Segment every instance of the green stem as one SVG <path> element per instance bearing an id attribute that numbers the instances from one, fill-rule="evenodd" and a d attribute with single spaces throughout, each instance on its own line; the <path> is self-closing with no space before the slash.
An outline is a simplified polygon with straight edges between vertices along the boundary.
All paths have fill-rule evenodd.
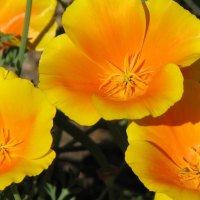
<path id="1" fill-rule="evenodd" d="M 110 177 L 106 182 L 107 187 L 108 191 L 109 200 L 115 200 L 116 198 L 114 189 L 113 184 L 114 186 L 115 178 L 117 177 Z"/>
<path id="2" fill-rule="evenodd" d="M 74 146 L 74 144 L 78 143 L 76 142 L 78 141 L 73 138 L 72 140 L 62 147 L 61 146 L 60 151 L 65 151 L 63 150 L 68 149 Z M 98 122 L 98 123 L 94 125 L 87 130 L 86 129 L 85 134 L 89 135 L 94 131 L 101 127 L 100 124 L 100 122 Z"/>
<path id="3" fill-rule="evenodd" d="M 40 186 L 40 190 L 37 200 L 44 200 L 46 196 L 46 192 L 45 189 L 46 183 L 50 181 L 54 170 L 55 164 L 55 162 L 52 163 L 52 164 L 45 173 L 42 179 Z M 52 147 L 53 145 L 53 149 L 57 148 L 59 145 L 61 137 L 61 132 L 62 132 L 59 128 L 58 131 L 55 131 L 54 139 L 53 143 Z"/>
<path id="4" fill-rule="evenodd" d="M 107 127 L 110 131 L 113 136 L 114 140 L 115 140 L 122 152 L 125 152 L 126 148 L 127 148 L 128 144 L 126 133 L 126 131 L 121 128 L 123 127 L 121 127 L 115 122 L 109 122 L 105 121 L 105 123 Z"/>
<path id="5" fill-rule="evenodd" d="M 29 26 L 30 22 L 31 12 L 32 4 L 32 0 L 27 0 L 25 16 L 25 18 L 23 30 L 21 41 L 18 57 L 18 63 L 17 68 L 18 66 L 19 74 L 20 74 L 22 66 L 24 59 L 24 55 L 26 48 L 27 41 L 28 35 Z"/>
<path id="6" fill-rule="evenodd" d="M 16 185 L 14 184 L 13 183 L 10 187 L 11 190 L 14 198 L 16 200 L 21 200 L 21 198 Z"/>
<path id="7" fill-rule="evenodd" d="M 105 189 L 104 190 L 96 200 L 101 200 L 106 199 L 104 197 L 106 196 L 107 192 L 107 188 Z"/>
<path id="8" fill-rule="evenodd" d="M 72 137 L 83 144 L 90 152 L 94 157 L 97 162 L 101 167 L 103 170 L 107 171 L 111 170 L 109 162 L 108 162 L 106 157 L 99 147 L 92 141 L 89 136 L 82 131 L 76 126 L 69 122 L 63 113 L 59 112 L 56 117 L 55 119 L 55 123 L 60 127 L 71 135 L 72 135 Z"/>

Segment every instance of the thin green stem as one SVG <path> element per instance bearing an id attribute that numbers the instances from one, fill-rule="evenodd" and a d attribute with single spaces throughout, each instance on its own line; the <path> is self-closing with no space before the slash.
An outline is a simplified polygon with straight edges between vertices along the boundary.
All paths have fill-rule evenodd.
<path id="1" fill-rule="evenodd" d="M 14 184 L 13 183 L 10 187 L 10 189 L 12 192 L 13 196 L 15 200 L 21 200 L 21 197 L 19 193 L 16 185 Z"/>
<path id="2" fill-rule="evenodd" d="M 110 131 L 113 136 L 114 139 L 118 145 L 122 152 L 125 152 L 126 148 L 127 148 L 128 144 L 126 133 L 127 132 L 115 122 L 109 122 L 105 121 L 105 123 L 107 127 Z"/>
<path id="3" fill-rule="evenodd" d="M 63 113 L 59 112 L 58 112 L 56 117 L 55 118 L 55 123 L 60 127 L 67 132 L 75 139 L 83 144 L 90 152 L 94 157 L 97 162 L 101 167 L 103 170 L 107 171 L 111 170 L 111 168 L 109 162 L 108 162 L 106 157 L 102 151 L 89 136 L 82 131 L 76 126 L 69 122 Z"/>
<path id="4" fill-rule="evenodd" d="M 76 142 L 77 144 L 77 139 L 76 141 L 73 137 L 73 139 L 65 145 L 58 150 L 61 151 L 65 151 L 65 150 L 70 148 L 73 147 Z M 100 124 L 100 122 L 98 122 L 98 123 L 94 125 L 84 132 L 85 134 L 89 135 L 94 131 L 101 127 Z"/>
<path id="5" fill-rule="evenodd" d="M 106 182 L 106 184 L 108 191 L 109 200 L 115 200 L 116 198 L 114 188 L 113 186 L 115 181 L 115 176 L 108 178 Z"/>
<path id="6" fill-rule="evenodd" d="M 106 196 L 107 192 L 107 190 L 109 189 L 105 188 L 98 198 L 95 200 L 101 200 L 106 199 L 104 197 Z"/>
<path id="7" fill-rule="evenodd" d="M 0 199 L 3 200 L 9 200 L 7 199 L 11 200 L 15 200 L 14 199 L 12 192 L 10 188 L 6 188 L 1 194 Z"/>
<path id="8" fill-rule="evenodd" d="M 45 187 L 46 183 L 50 181 L 54 170 L 55 164 L 55 162 L 52 163 L 52 164 L 45 173 L 42 179 L 42 181 L 40 185 L 40 190 L 37 200 L 44 200 L 46 196 L 46 194 Z M 52 147 L 53 145 L 53 149 L 57 148 L 59 145 L 61 137 L 61 130 L 58 128 L 57 132 L 56 130 L 55 132 L 53 144 Z"/>
<path id="9" fill-rule="evenodd" d="M 27 0 L 25 16 L 25 18 L 23 30 L 21 41 L 18 57 L 18 61 L 17 65 L 19 73 L 20 75 L 22 66 L 24 59 L 24 55 L 26 48 L 27 41 L 29 28 L 31 13 L 32 4 L 32 0 Z"/>

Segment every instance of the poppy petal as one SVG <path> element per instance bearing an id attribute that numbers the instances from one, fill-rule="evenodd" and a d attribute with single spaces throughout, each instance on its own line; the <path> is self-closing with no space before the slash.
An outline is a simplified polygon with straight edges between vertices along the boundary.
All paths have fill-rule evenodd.
<path id="1" fill-rule="evenodd" d="M 127 54 L 135 54 L 141 47 L 143 41 L 146 28 L 145 13 L 141 1 L 135 0 L 128 0 L 124 1 L 118 0 L 75 0 L 66 10 L 64 14 L 62 19 L 62 23 L 66 32 L 75 44 L 85 51 L 85 53 L 93 59 L 101 63 L 106 60 L 114 64 L 119 66 L 123 65 L 124 59 Z"/>
<path id="2" fill-rule="evenodd" d="M 191 166 L 199 166 L 199 151 L 200 137 L 199 133 L 200 127 L 200 110 L 198 105 L 200 100 L 200 85 L 195 81 L 187 80 L 189 81 L 185 81 L 184 93 L 183 98 L 172 107 L 163 115 L 157 118 L 148 117 L 131 123 L 127 129 L 129 145 L 126 155 L 126 160 L 129 165 L 145 185 L 148 188 L 152 191 L 163 193 L 168 195 L 173 199 L 179 200 L 184 199 L 188 200 L 192 198 L 196 200 L 199 198 L 199 180 L 198 173 L 195 172 L 195 168 L 188 168 Z M 196 117 L 190 118 L 192 114 Z"/>
<path id="3" fill-rule="evenodd" d="M 187 66 L 191 64 L 200 57 L 200 21 L 193 15 L 179 5 L 179 4 L 172 0 L 161 0 L 157 1 L 153 0 L 148 0 L 146 4 L 148 8 L 149 14 L 149 25 L 142 52 L 143 56 L 149 64 L 162 64 L 173 63 L 177 64 L 181 66 Z"/>
<path id="4" fill-rule="evenodd" d="M 39 43 L 38 50 L 39 50 L 43 49 L 47 42 L 48 42 L 54 37 L 56 29 L 55 23 L 51 23 L 51 21 L 54 21 L 53 18 L 57 3 L 56 0 L 33 0 L 32 7 L 30 23 L 29 29 L 29 33 L 28 35 L 29 41 L 32 45 L 37 46 Z M 24 23 L 26 4 L 26 0 L 16 0 L 15 2 L 15 6 L 13 6 L 13 1 L 11 0 L 7 0 L 2 2 L 1 1 L 0 14 L 0 32 L 2 32 L 5 34 L 13 34 L 17 37 L 21 37 L 23 29 Z M 45 32 L 44 38 L 40 35 L 44 30 Z M 50 25 L 55 24 L 52 26 Z"/>
<path id="5" fill-rule="evenodd" d="M 149 115 L 155 116 L 155 117 L 160 115 L 164 113 L 171 106 L 177 101 L 181 98 L 183 91 L 183 78 L 178 66 L 171 64 L 165 66 L 156 76 L 149 85 L 147 92 L 143 95 L 136 97 L 129 101 L 115 101 L 104 98 L 100 96 L 94 95 L 93 100 L 94 104 L 97 110 L 103 118 L 107 119 L 107 120 L 124 118 L 133 119 L 139 119 Z M 176 85 L 176 87 L 173 86 Z"/>
<path id="6" fill-rule="evenodd" d="M 93 124 L 98 121 L 100 117 L 93 106 L 92 101 L 92 93 L 98 88 L 99 82 L 98 71 L 100 74 L 101 69 L 98 65 L 93 62 L 75 46 L 65 34 L 54 38 L 48 47 L 44 51 L 41 58 L 39 71 L 40 75 L 40 82 L 39 87 L 46 92 L 49 99 L 56 107 L 64 112 L 67 116 L 81 124 L 89 125 Z"/>

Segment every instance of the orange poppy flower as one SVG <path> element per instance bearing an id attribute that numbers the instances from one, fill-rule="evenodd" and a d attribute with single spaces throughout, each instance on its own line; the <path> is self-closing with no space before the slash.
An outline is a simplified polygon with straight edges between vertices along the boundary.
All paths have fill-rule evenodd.
<path id="1" fill-rule="evenodd" d="M 15 74 L 0 67 L 0 181 L 0 190 L 3 190 L 7 186 L 14 182 L 16 183 L 21 182 L 26 175 L 30 176 L 34 176 L 40 173 L 50 165 L 56 154 L 51 150 L 52 138 L 50 133 L 53 123 L 53 118 L 55 114 L 55 108 L 49 104 L 41 91 L 33 86 L 30 81 L 17 78 Z"/>
<path id="2" fill-rule="evenodd" d="M 200 192 L 200 108 L 199 104 L 200 100 L 200 85 L 195 81 L 185 81 L 185 91 L 182 99 L 171 108 L 163 115 L 157 118 L 147 117 L 146 119 L 138 120 L 138 123 L 132 122 L 127 130 L 129 145 L 125 157 L 128 164 L 148 189 L 156 192 L 165 194 L 175 200 L 199 200 Z"/>
<path id="3" fill-rule="evenodd" d="M 185 66 L 190 64 L 200 57 L 200 21 L 172 0 L 149 0 L 145 3 L 139 0 L 75 0 L 67 9 L 63 16 L 62 21 L 66 34 L 61 35 L 53 39 L 44 51 L 41 58 L 39 67 L 40 79 L 39 87 L 45 91 L 53 104 L 72 119 L 83 125 L 90 125 L 96 122 L 102 117 L 108 120 L 125 118 L 136 119 L 142 118 L 147 115 L 158 116 L 162 114 L 171 106 L 180 99 L 183 91 L 183 79 L 178 66 Z"/>
<path id="4" fill-rule="evenodd" d="M 56 27 L 55 21 L 53 17 L 57 3 L 56 0 L 33 0 L 30 24 L 28 37 L 29 39 L 29 47 L 33 48 L 37 47 L 37 50 L 41 50 L 55 35 Z M 7 43 L 14 45 L 19 45 L 20 37 L 22 36 L 25 14 L 26 4 L 27 0 L 15 0 L 13 3 L 13 0 L 0 0 L 1 5 L 0 10 L 0 33 L 7 34 L 12 34 L 15 36 Z"/>

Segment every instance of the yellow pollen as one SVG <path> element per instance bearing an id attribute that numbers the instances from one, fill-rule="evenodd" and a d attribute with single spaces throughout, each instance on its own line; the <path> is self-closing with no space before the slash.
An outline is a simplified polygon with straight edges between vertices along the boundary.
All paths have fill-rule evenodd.
<path id="1" fill-rule="evenodd" d="M 140 95 L 145 94 L 144 93 L 148 87 L 148 83 L 149 83 L 152 77 L 153 71 L 142 68 L 144 63 L 145 62 L 139 62 L 138 64 L 138 60 L 139 56 L 131 56 L 133 55 L 126 57 L 124 63 L 124 69 L 122 70 L 118 67 L 117 67 L 112 64 L 117 70 L 117 73 L 114 73 L 108 76 L 104 79 L 103 79 L 102 83 L 99 88 L 101 95 L 110 99 L 117 100 L 121 100 L 121 101 L 130 99 Z"/>
<path id="2" fill-rule="evenodd" d="M 185 166 L 180 169 L 179 174 L 180 181 L 187 187 L 192 189 L 199 190 L 200 190 L 200 145 L 196 146 L 198 147 L 191 147 L 188 152 L 187 156 L 183 157 L 183 160 L 185 164 Z"/>
<path id="3" fill-rule="evenodd" d="M 1 165 L 6 161 L 7 161 L 11 162 L 12 158 L 12 153 L 19 144 L 23 142 L 20 142 L 15 139 L 16 138 L 11 138 L 10 131 L 6 131 L 3 129 L 1 129 L 0 132 L 1 136 L 0 137 L 0 165 Z"/>

